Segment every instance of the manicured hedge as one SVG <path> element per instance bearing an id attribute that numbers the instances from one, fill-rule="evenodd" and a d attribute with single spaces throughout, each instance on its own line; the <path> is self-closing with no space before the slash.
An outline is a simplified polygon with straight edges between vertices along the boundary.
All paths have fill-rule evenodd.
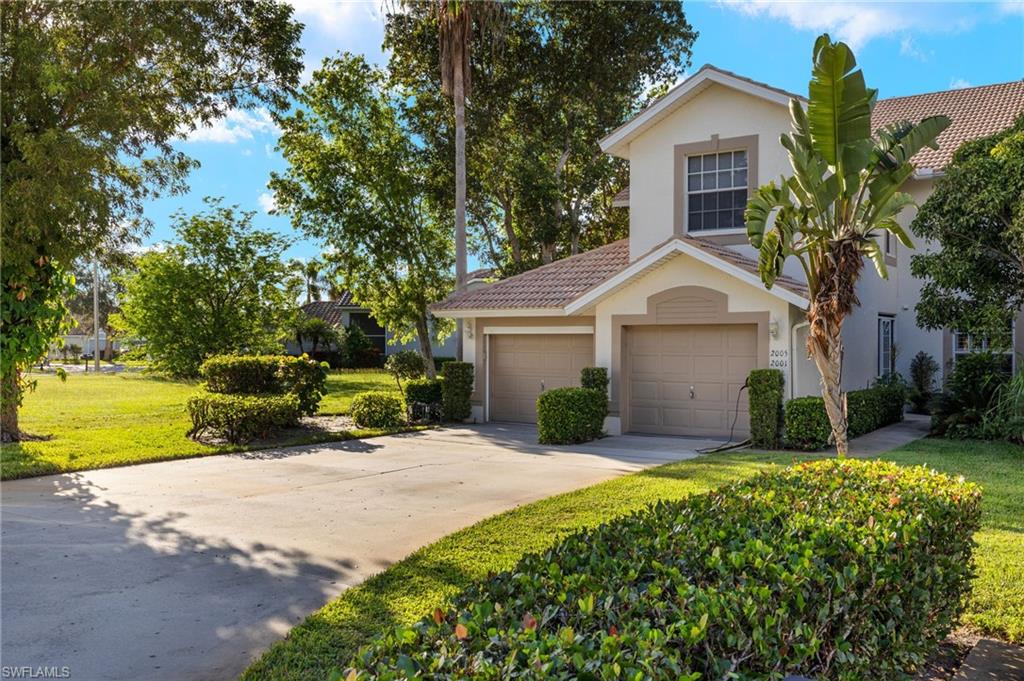
<path id="1" fill-rule="evenodd" d="M 449 361 L 442 364 L 442 393 L 442 410 L 444 419 L 448 421 L 463 421 L 470 417 L 472 413 L 470 398 L 473 390 L 474 372 L 474 367 L 472 363 L 456 361 Z"/>
<path id="2" fill-rule="evenodd" d="M 897 385 L 880 385 L 867 389 L 847 392 L 848 424 L 848 437 L 853 438 L 902 420 L 905 401 L 905 390 Z M 788 445 L 808 451 L 820 449 L 828 444 L 831 434 L 831 426 L 825 410 L 823 399 L 819 397 L 800 397 L 785 402 L 785 439 Z"/>
<path id="3" fill-rule="evenodd" d="M 231 443 L 243 443 L 258 437 L 265 437 L 276 428 L 296 425 L 301 412 L 299 399 L 295 394 L 271 395 L 238 395 L 204 392 L 190 397 L 186 405 L 193 425 L 188 436 L 197 437 L 209 432 L 218 434 Z"/>
<path id="4" fill-rule="evenodd" d="M 566 444 L 586 442 L 601 437 L 603 433 L 604 420 L 607 415 L 607 394 L 603 391 L 590 388 L 579 388 L 570 387 L 549 390 L 541 394 L 537 400 L 537 422 L 539 442 L 545 444 Z"/>
<path id="5" fill-rule="evenodd" d="M 427 419 L 432 421 L 440 419 L 441 414 L 441 406 L 443 398 L 443 382 L 439 379 L 423 379 L 409 380 L 404 387 L 406 404 L 411 418 L 415 420 Z"/>
<path id="6" fill-rule="evenodd" d="M 247 356 L 237 355 L 219 355 L 206 360 L 200 370 L 205 382 L 207 390 L 214 393 L 251 395 L 258 394 L 267 395 L 293 393 L 298 397 L 300 413 L 304 415 L 312 415 L 316 413 L 320 400 L 326 391 L 327 367 L 322 363 L 308 358 L 279 355 Z"/>
<path id="7" fill-rule="evenodd" d="M 413 626 L 384 626 L 381 638 L 361 650 L 344 677 L 360 679 L 455 678 L 506 679 L 777 679 L 797 673 L 819 680 L 899 679 L 922 662 L 956 622 L 970 583 L 972 538 L 980 523 L 980 489 L 920 467 L 905 468 L 886 463 L 831 459 L 772 472 L 701 495 L 656 505 L 564 539 L 546 552 L 525 556 L 514 569 L 493 576 L 460 594 L 448 610 L 437 609 Z"/>
<path id="8" fill-rule="evenodd" d="M 581 387 L 598 390 L 607 393 L 609 383 L 608 370 L 604 367 L 584 367 L 581 371 Z"/>
<path id="9" fill-rule="evenodd" d="M 357 394 L 353 399 L 351 407 L 351 415 L 357 426 L 364 428 L 390 428 L 402 425 L 405 421 L 405 407 L 401 395 L 380 391 L 370 391 Z"/>
<path id="10" fill-rule="evenodd" d="M 749 374 L 748 387 L 751 442 L 755 447 L 774 449 L 780 447 L 783 421 L 784 377 L 782 372 L 777 369 L 755 369 Z"/>

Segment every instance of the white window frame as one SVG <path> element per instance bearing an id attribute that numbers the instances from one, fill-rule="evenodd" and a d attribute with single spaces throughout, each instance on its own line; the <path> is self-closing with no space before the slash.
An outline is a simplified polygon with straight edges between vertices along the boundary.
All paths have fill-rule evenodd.
<path id="1" fill-rule="evenodd" d="M 876 354 L 876 374 L 880 378 L 895 372 L 896 316 L 889 314 L 879 314 L 877 319 L 876 336 L 877 347 Z M 888 356 L 886 361 L 883 339 L 883 326 L 888 326 Z M 887 364 L 887 368 L 883 369 Z"/>
<path id="2" fill-rule="evenodd" d="M 708 195 L 728 192 L 743 191 L 745 196 L 749 198 L 750 178 L 750 163 L 751 155 L 749 149 L 745 146 L 739 147 L 687 154 L 683 163 L 683 190 L 685 194 L 685 219 L 687 227 L 687 232 L 695 234 L 725 231 L 735 231 L 745 229 L 745 221 L 741 220 L 741 225 L 728 227 L 704 228 L 694 229 L 690 216 L 691 197 L 698 195 Z M 717 183 L 717 174 L 722 171 L 718 168 L 719 157 L 727 154 L 732 155 L 738 152 L 743 152 L 745 161 L 746 181 L 743 186 L 731 186 L 727 188 L 718 188 Z M 690 190 L 690 179 L 692 175 L 702 176 L 716 174 L 716 189 Z M 703 170 L 704 158 L 709 156 L 716 157 L 716 170 Z M 689 167 L 691 159 L 700 158 L 701 170 L 696 172 L 691 172 Z M 737 170 L 736 166 L 732 166 L 730 172 Z M 716 214 L 721 209 L 715 209 Z M 744 200 L 744 209 L 747 204 Z"/>
<path id="3" fill-rule="evenodd" d="M 953 330 L 952 335 L 952 350 L 951 354 L 952 362 L 954 367 L 958 357 L 983 352 L 990 350 L 988 337 L 983 338 L 976 346 L 973 338 L 971 334 Z M 1013 346 L 1013 341 L 1016 331 L 1016 320 L 1011 320 L 1011 327 L 1009 332 L 1010 346 L 1001 352 L 997 352 L 993 351 L 994 354 L 1002 354 L 1010 356 L 1011 366 L 1011 372 L 1015 373 L 1017 369 L 1017 360 L 1016 353 Z M 963 350 L 959 349 L 959 342 L 962 337 L 966 340 L 966 349 Z"/>

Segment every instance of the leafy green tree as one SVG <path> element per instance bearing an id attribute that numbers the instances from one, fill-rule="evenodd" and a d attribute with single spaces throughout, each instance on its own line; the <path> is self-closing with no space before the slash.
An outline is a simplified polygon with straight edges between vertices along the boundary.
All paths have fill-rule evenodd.
<path id="1" fill-rule="evenodd" d="M 299 106 L 293 115 L 279 120 L 283 131 L 279 146 L 290 166 L 284 174 L 273 174 L 270 185 L 275 192 L 279 211 L 290 215 L 294 226 L 331 247 L 329 256 L 344 287 L 402 342 L 416 337 L 432 378 L 431 338 L 450 334 L 450 324 L 438 319 L 432 324 L 427 305 L 444 297 L 451 289 L 451 239 L 443 217 L 427 190 L 428 162 L 402 115 L 400 94 L 389 87 L 385 74 L 367 65 L 363 59 L 347 54 L 325 62 L 299 96 Z"/>
<path id="2" fill-rule="evenodd" d="M 219 200 L 207 199 L 209 211 L 191 216 L 175 214 L 178 242 L 136 258 L 136 270 L 123 277 L 122 312 L 114 317 L 114 326 L 128 335 L 146 340 L 146 347 L 155 367 L 176 376 L 195 377 L 203 361 L 212 355 L 231 353 L 270 353 L 280 351 L 279 339 L 285 323 L 292 316 L 294 303 L 286 288 L 289 269 L 278 257 L 290 242 L 276 234 L 255 229 L 251 224 L 255 213 L 222 206 Z"/>
<path id="3" fill-rule="evenodd" d="M 881 277 L 887 278 L 884 256 L 878 241 L 887 231 L 909 248 L 914 246 L 895 218 L 913 199 L 898 190 L 915 170 L 909 159 L 925 146 L 934 146 L 936 136 L 950 124 L 943 116 L 927 118 L 915 125 L 903 120 L 871 134 L 871 115 L 878 91 L 866 87 L 862 70 L 857 69 L 854 54 L 844 42 L 833 43 L 826 33 L 816 39 L 806 112 L 799 101 L 791 100 L 792 132 L 781 136 L 781 145 L 787 150 L 793 174 L 779 186 L 773 182 L 758 188 L 745 213 L 750 243 L 760 251 L 759 274 L 768 289 L 781 274 L 786 258 L 795 257 L 805 272 L 810 299 L 807 349 L 821 376 L 822 392 L 838 455 L 845 456 L 848 450 L 846 400 L 840 384 L 843 349 L 841 332 L 844 321 L 859 303 L 855 289 L 867 256 Z"/>
<path id="4" fill-rule="evenodd" d="M 120 251 L 147 227 L 141 213 L 142 202 L 156 194 L 181 192 L 194 162 L 171 145 L 174 138 L 220 117 L 232 108 L 284 107 L 302 69 L 298 42 L 302 26 L 291 20 L 291 6 L 271 0 L 243 2 L 51 2 L 44 0 L 11 0 L 0 9 L 0 153 L 3 285 L 0 289 L 0 377 L 3 407 L 0 422 L 4 439 L 18 439 L 17 410 L 28 383 L 21 370 L 40 357 L 65 328 L 65 303 L 73 283 L 68 270 L 78 257 Z"/>
<path id="5" fill-rule="evenodd" d="M 472 223 L 478 228 L 474 247 L 507 272 L 520 271 L 624 236 L 627 225 L 626 211 L 611 210 L 611 199 L 628 181 L 628 165 L 599 151 L 598 140 L 632 115 L 649 99 L 677 80 L 689 62 L 690 47 L 696 36 L 677 2 L 612 3 L 608 2 L 572 3 L 545 1 L 506 5 L 501 50 L 475 50 L 471 56 L 475 92 L 466 105 L 467 133 L 471 141 L 467 151 L 467 199 Z M 386 44 L 391 51 L 390 69 L 410 97 L 409 119 L 436 164 L 434 175 L 448 178 L 452 170 L 449 159 L 455 132 L 447 122 L 448 101 L 436 95 L 438 50 L 428 10 L 414 10 L 388 17 Z M 444 184 L 433 187 L 447 206 L 452 204 Z"/>
<path id="6" fill-rule="evenodd" d="M 936 241 L 940 248 L 928 253 L 914 254 L 911 269 L 913 274 L 924 280 L 920 301 L 916 307 L 918 323 L 925 328 L 952 328 L 989 337 L 994 340 L 1006 339 L 1011 320 L 1024 306 L 1024 116 L 1020 116 L 1011 128 L 990 136 L 967 142 L 957 150 L 949 166 L 911 225 L 913 232 L 920 237 Z"/>

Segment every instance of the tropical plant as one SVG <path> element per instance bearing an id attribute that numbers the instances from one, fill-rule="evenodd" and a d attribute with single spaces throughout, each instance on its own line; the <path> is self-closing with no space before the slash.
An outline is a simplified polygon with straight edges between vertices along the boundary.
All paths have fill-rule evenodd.
<path id="1" fill-rule="evenodd" d="M 927 413 L 927 408 L 934 395 L 935 377 L 939 369 L 938 363 L 927 352 L 921 351 L 915 355 L 910 364 L 910 372 L 911 382 L 909 398 L 915 413 Z"/>
<path id="2" fill-rule="evenodd" d="M 293 335 L 301 351 L 303 351 L 303 344 L 308 341 L 311 345 L 309 352 L 316 353 L 321 347 L 330 350 L 332 346 L 339 346 L 342 341 L 342 333 L 322 318 L 310 316 L 299 311 L 294 324 Z"/>
<path id="3" fill-rule="evenodd" d="M 888 275 L 879 239 L 888 232 L 910 249 L 913 244 L 896 219 L 899 212 L 914 201 L 899 189 L 915 170 L 910 158 L 926 145 L 934 148 L 937 135 L 951 123 L 945 116 L 928 117 L 915 125 L 905 120 L 885 127 L 872 136 L 871 115 L 878 92 L 867 87 L 850 48 L 824 34 L 816 40 L 813 52 L 813 66 L 806 106 L 794 98 L 789 102 L 793 130 L 779 139 L 789 155 L 793 175 L 760 187 L 748 204 L 745 215 L 750 243 L 759 250 L 759 271 L 766 288 L 771 288 L 789 257 L 797 258 L 803 269 L 809 293 L 807 349 L 821 376 L 822 393 L 838 456 L 848 454 L 846 399 L 841 387 L 843 348 L 841 333 L 844 321 L 859 303 L 856 290 L 866 256 L 883 279 Z"/>
<path id="4" fill-rule="evenodd" d="M 325 289 L 329 286 L 324 275 L 324 263 L 318 259 L 312 258 L 306 261 L 295 259 L 291 261 L 290 266 L 301 279 L 306 304 L 320 300 Z"/>

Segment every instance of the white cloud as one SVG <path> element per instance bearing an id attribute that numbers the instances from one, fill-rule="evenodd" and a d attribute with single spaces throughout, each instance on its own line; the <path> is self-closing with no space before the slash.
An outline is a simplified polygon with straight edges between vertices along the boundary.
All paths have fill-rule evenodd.
<path id="1" fill-rule="evenodd" d="M 973 85 L 965 79 L 961 78 L 954 78 L 950 80 L 949 87 L 951 89 L 961 89 L 970 87 Z"/>
<path id="2" fill-rule="evenodd" d="M 295 16 L 309 26 L 321 31 L 335 35 L 344 34 L 353 28 L 353 25 L 369 19 L 379 21 L 381 16 L 379 0 L 289 0 L 295 11 Z"/>
<path id="3" fill-rule="evenodd" d="M 237 109 L 229 111 L 224 117 L 216 120 L 209 126 L 201 126 L 194 130 L 186 132 L 179 136 L 189 142 L 205 142 L 233 144 L 243 140 L 252 140 L 256 134 L 279 134 L 280 130 L 273 120 L 269 111 L 265 107 L 249 111 Z"/>
<path id="4" fill-rule="evenodd" d="M 930 32 L 964 30 L 976 23 L 975 8 L 968 5 L 948 3 L 891 2 L 815 2 L 808 0 L 719 0 L 719 4 L 750 16 L 765 16 L 788 23 L 796 29 L 818 32 L 827 31 L 837 38 L 846 42 L 855 50 L 877 37 L 900 35 L 912 31 L 926 31 Z"/>
<path id="5" fill-rule="evenodd" d="M 252 150 L 250 149 L 242 149 L 241 152 L 242 156 L 247 156 L 247 157 L 252 155 Z"/>
<path id="6" fill-rule="evenodd" d="M 999 4 L 1000 11 L 1005 14 L 1020 14 L 1024 15 L 1024 0 L 1002 0 Z"/>
<path id="7" fill-rule="evenodd" d="M 270 192 L 262 192 L 259 196 L 257 200 L 263 210 L 268 213 L 275 211 L 277 207 L 275 198 Z"/>
<path id="8" fill-rule="evenodd" d="M 926 63 L 933 55 L 933 52 L 926 52 L 918 47 L 912 36 L 904 36 L 900 42 L 900 55 L 907 56 Z"/>

